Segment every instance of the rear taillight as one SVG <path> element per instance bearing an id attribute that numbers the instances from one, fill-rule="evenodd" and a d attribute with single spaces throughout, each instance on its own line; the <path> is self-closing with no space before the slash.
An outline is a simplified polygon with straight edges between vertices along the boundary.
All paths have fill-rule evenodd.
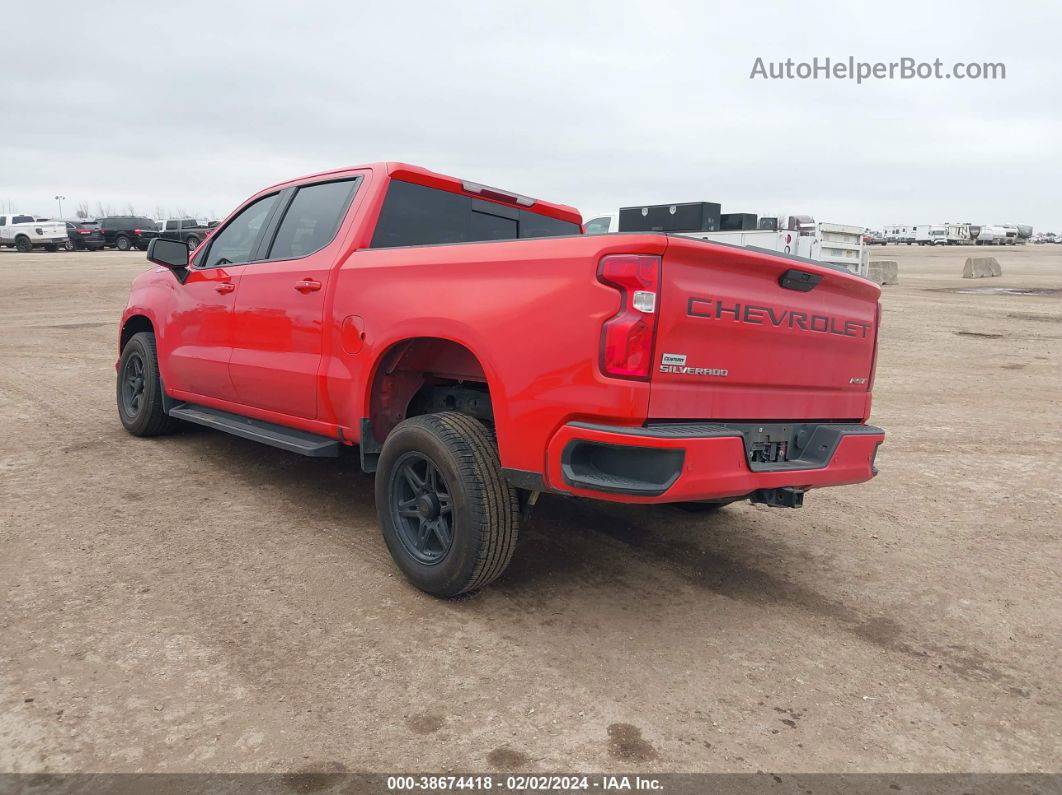
<path id="1" fill-rule="evenodd" d="M 91 230 L 85 229 L 77 229 L 78 234 L 85 235 L 87 235 L 91 234 Z"/>
<path id="2" fill-rule="evenodd" d="M 141 230 L 139 229 L 134 229 L 133 232 L 133 234 L 138 236 L 141 235 Z"/>
<path id="3" fill-rule="evenodd" d="M 616 314 L 603 324 L 600 343 L 600 366 L 603 373 L 610 376 L 646 380 L 650 374 L 657 321 L 657 306 L 661 259 L 657 256 L 647 255 L 622 254 L 606 256 L 600 261 L 597 280 L 620 291 L 620 307 Z"/>

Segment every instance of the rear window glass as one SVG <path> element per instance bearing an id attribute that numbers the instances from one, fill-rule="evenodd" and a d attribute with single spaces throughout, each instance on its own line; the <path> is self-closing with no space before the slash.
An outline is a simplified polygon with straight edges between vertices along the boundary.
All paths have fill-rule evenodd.
<path id="1" fill-rule="evenodd" d="M 394 179 L 390 184 L 371 244 L 374 248 L 468 242 L 581 234 L 578 224 L 554 219 L 521 209 Z"/>
<path id="2" fill-rule="evenodd" d="M 298 188 L 279 227 L 268 255 L 269 259 L 287 259 L 305 256 L 322 248 L 333 240 L 345 215 L 355 191 L 357 180 L 345 180 L 309 185 Z"/>

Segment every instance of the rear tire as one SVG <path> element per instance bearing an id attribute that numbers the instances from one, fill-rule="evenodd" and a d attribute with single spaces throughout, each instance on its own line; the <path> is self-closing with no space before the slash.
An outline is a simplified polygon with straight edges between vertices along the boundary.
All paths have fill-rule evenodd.
<path id="1" fill-rule="evenodd" d="M 136 334 L 127 342 L 120 357 L 117 382 L 117 400 L 119 417 L 125 429 L 135 436 L 148 437 L 170 432 L 177 426 L 177 421 L 167 415 L 163 407 L 163 391 L 158 369 L 155 336 L 149 332 L 141 332 Z"/>
<path id="2" fill-rule="evenodd" d="M 49 252 L 55 252 L 58 250 L 58 246 L 55 244 L 45 244 L 44 249 Z"/>
<path id="3" fill-rule="evenodd" d="M 472 417 L 453 412 L 417 416 L 401 422 L 387 437 L 380 456 L 375 485 L 376 503 L 384 539 L 396 564 L 414 586 L 430 594 L 446 598 L 482 588 L 501 575 L 510 562 L 518 539 L 520 509 L 517 491 L 503 478 L 493 433 Z"/>
<path id="4" fill-rule="evenodd" d="M 131 243 L 128 237 L 121 236 L 116 238 L 115 245 L 116 248 L 121 251 L 129 251 L 131 248 Z"/>

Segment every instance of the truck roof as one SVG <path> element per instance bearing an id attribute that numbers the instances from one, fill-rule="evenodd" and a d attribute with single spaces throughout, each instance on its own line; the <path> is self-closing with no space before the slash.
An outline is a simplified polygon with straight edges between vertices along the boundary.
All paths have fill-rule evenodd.
<path id="1" fill-rule="evenodd" d="M 337 175 L 356 170 L 370 170 L 396 179 L 465 195 L 508 206 L 516 205 L 545 216 L 578 224 L 582 223 L 581 213 L 575 207 L 524 196 L 507 190 L 496 188 L 432 171 L 423 167 L 397 161 L 383 161 L 327 170 L 284 181 L 264 190 L 269 190 L 315 178 Z"/>

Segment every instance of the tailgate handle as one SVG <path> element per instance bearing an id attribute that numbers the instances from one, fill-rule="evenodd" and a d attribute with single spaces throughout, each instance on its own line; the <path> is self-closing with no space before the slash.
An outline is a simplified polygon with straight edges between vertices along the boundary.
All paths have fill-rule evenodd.
<path id="1" fill-rule="evenodd" d="M 779 279 L 780 286 L 786 289 L 790 289 L 802 292 L 809 292 L 820 283 L 822 277 L 819 275 L 795 269 L 789 269 L 783 273 Z"/>

